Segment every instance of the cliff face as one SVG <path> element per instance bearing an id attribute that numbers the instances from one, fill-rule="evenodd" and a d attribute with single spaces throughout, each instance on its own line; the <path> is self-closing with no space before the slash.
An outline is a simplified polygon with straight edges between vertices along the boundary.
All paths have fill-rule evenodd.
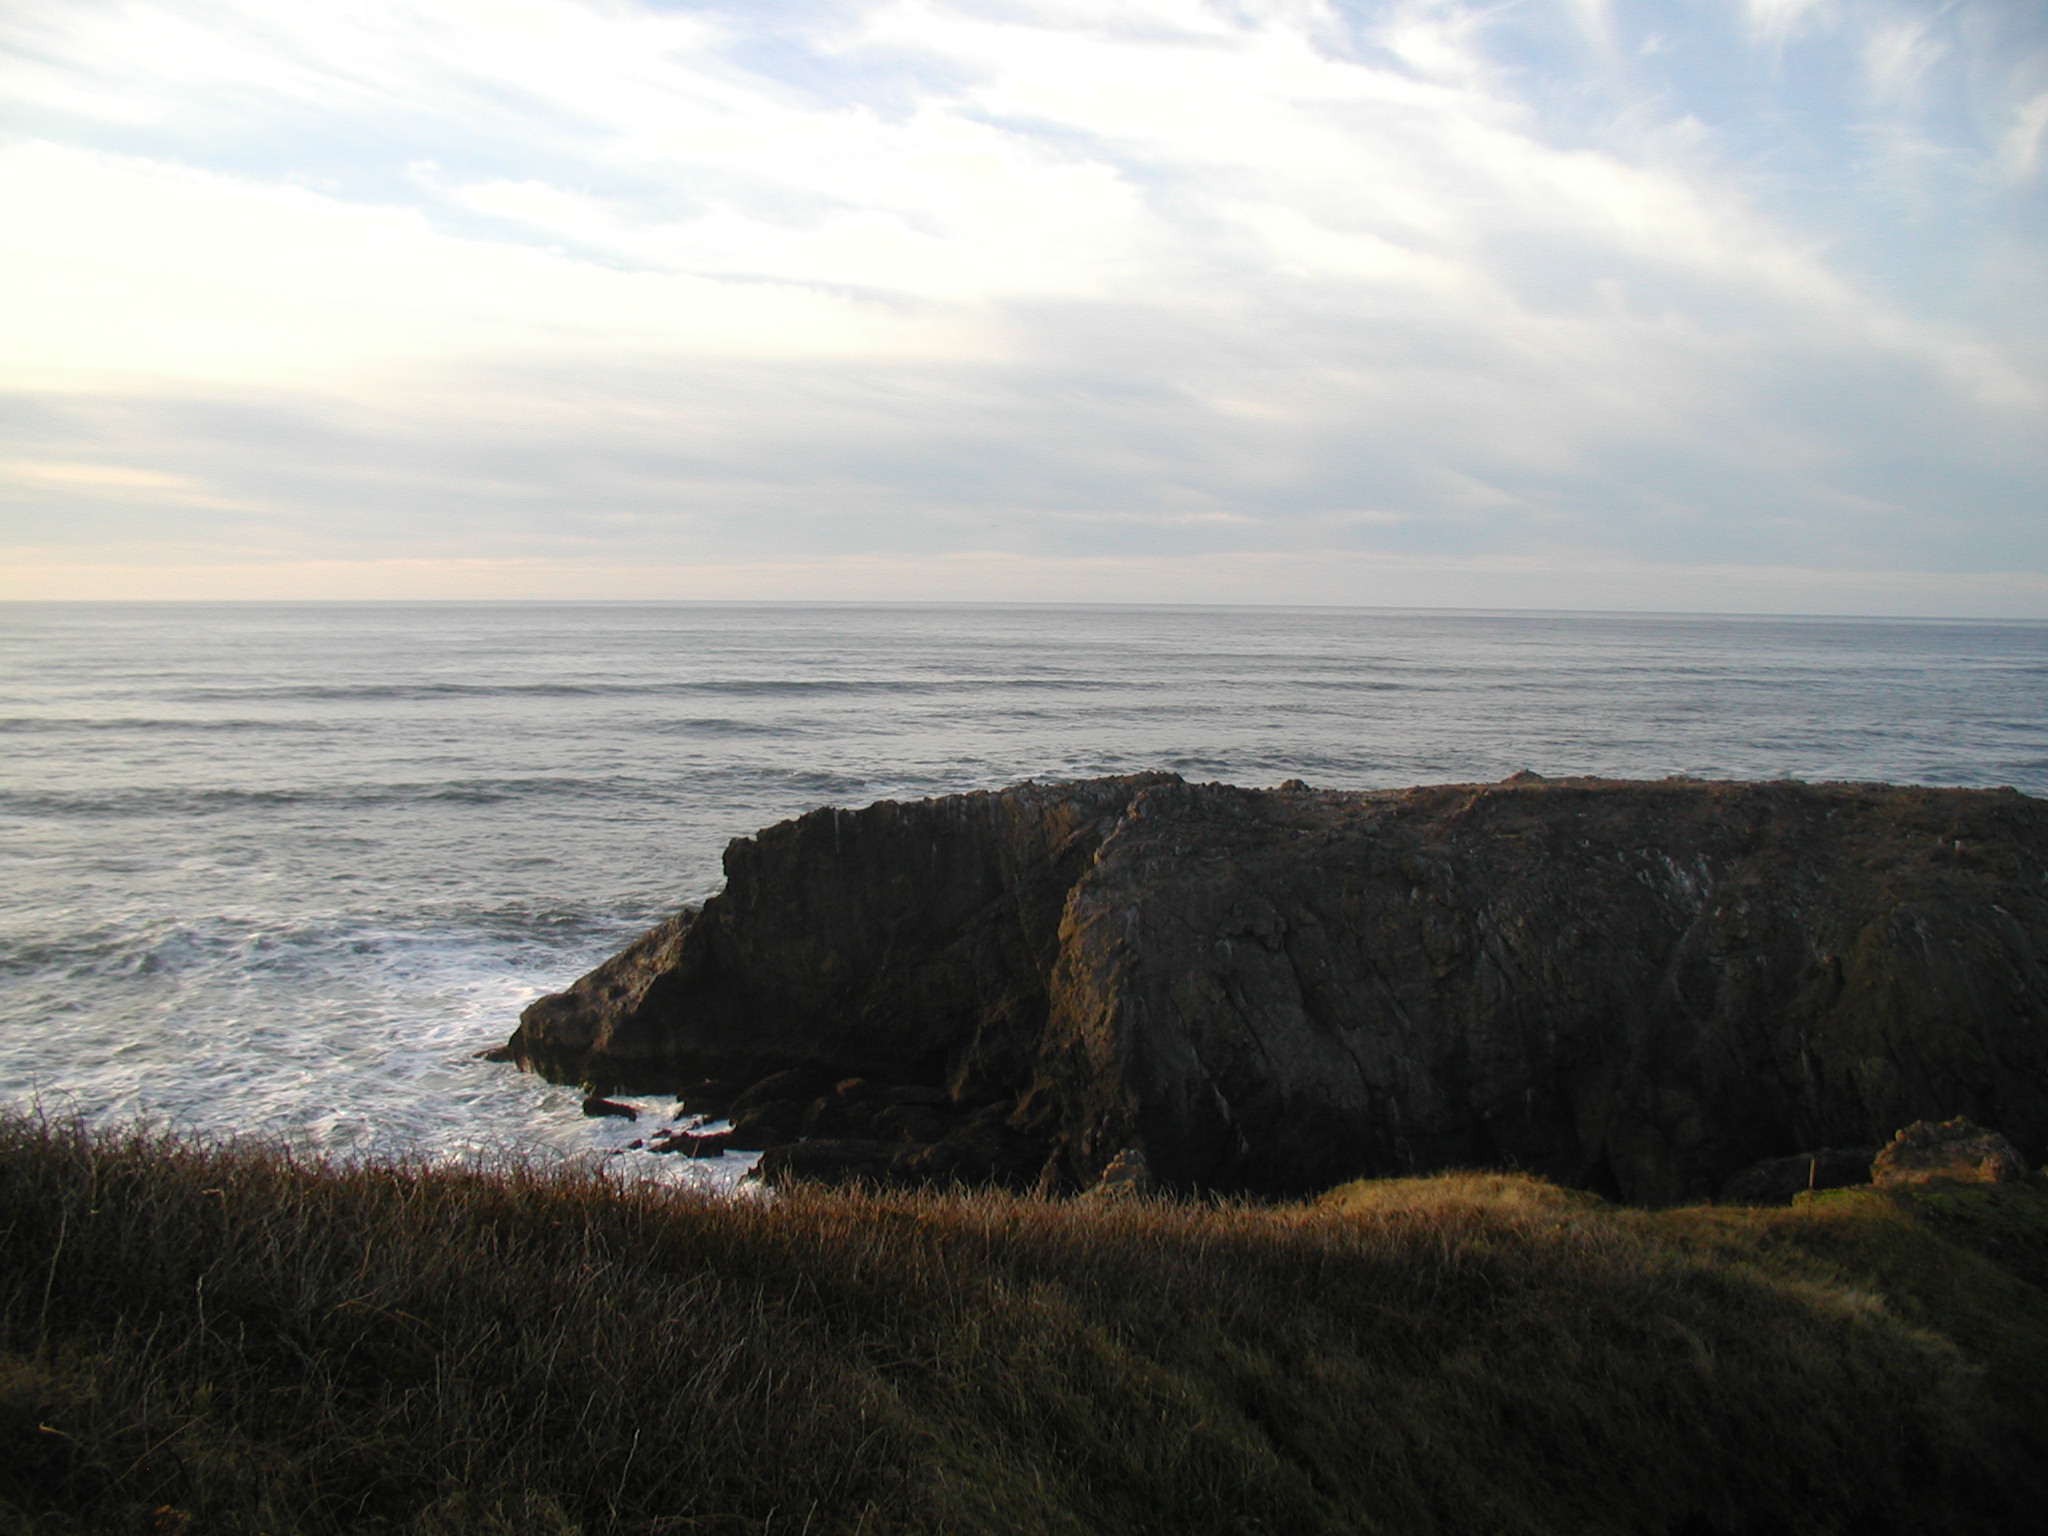
<path id="1" fill-rule="evenodd" d="M 2033 1162 L 2048 1151 L 2048 805 L 2007 791 L 1537 779 L 1368 793 L 1238 789 L 1151 775 L 814 813 L 730 846 L 725 893 L 653 932 L 570 990 L 531 1006 L 505 1054 L 559 1077 L 665 1089 L 716 1078 L 713 1100 L 792 1068 L 781 1136 L 831 1139 L 837 1079 L 929 1090 L 918 1141 L 848 1119 L 868 1153 L 830 1166 L 912 1178 L 1045 1162 L 1050 1179 L 1085 1184 L 1124 1146 L 1137 1146 L 1167 1186 L 1290 1193 L 1365 1174 L 1511 1165 L 1650 1204 L 1704 1195 L 1749 1162 L 1810 1147 L 1880 1143 L 1908 1121 L 1964 1114 L 2005 1132 Z"/>
<path id="2" fill-rule="evenodd" d="M 909 804 L 882 802 L 859 811 L 820 810 L 733 842 L 725 852 L 726 889 L 701 909 L 660 926 L 569 989 L 529 1006 L 509 1048 L 515 1058 L 562 1080 L 598 1079 L 622 1088 L 669 1089 L 709 1077 L 744 1085 L 779 1069 L 959 1085 L 967 1093 L 1014 1086 L 1028 1074 L 1047 1013 L 1047 990 L 1066 900 L 1136 795 L 1171 778 L 1152 776 L 972 794 Z"/>

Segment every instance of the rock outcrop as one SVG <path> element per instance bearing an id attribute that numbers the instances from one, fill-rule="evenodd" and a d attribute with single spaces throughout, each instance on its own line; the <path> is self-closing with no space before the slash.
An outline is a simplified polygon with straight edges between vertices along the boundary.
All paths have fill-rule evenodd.
<path id="1" fill-rule="evenodd" d="M 1935 1183 L 2005 1183 L 2025 1178 L 2028 1168 L 2015 1147 L 2003 1135 L 1981 1128 L 1964 1116 L 1944 1122 L 1920 1121 L 1904 1128 L 1876 1155 L 1871 1170 L 1871 1181 L 1882 1188 Z"/>
<path id="2" fill-rule="evenodd" d="M 815 812 L 730 845 L 723 894 L 661 926 L 568 990 L 530 1006 L 502 1055 L 566 1081 L 684 1093 L 693 1106 L 729 1112 L 751 1144 L 843 1143 L 773 1162 L 838 1166 L 893 1180 L 989 1179 L 1090 1188 L 1121 1149 L 1136 1148 L 1162 1188 L 1302 1193 L 1362 1175 L 1509 1165 L 1646 1204 L 1706 1196 L 1749 1165 L 1811 1147 L 1880 1145 L 1907 1122 L 1964 1114 L 1999 1127 L 2035 1162 L 2048 1150 L 2048 805 L 2013 792 L 1834 785 L 1538 780 L 1358 793 L 1202 785 L 1154 774 Z"/>

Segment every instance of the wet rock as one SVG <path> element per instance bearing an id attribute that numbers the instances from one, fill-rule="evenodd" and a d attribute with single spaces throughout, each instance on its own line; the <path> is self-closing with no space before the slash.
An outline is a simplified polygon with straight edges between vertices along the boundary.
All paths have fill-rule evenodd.
<path id="1" fill-rule="evenodd" d="M 711 1079 L 707 1079 L 690 1085 L 680 1090 L 675 1112 L 676 1116 L 696 1115 L 725 1118 L 733 1100 L 745 1085 Z"/>
<path id="2" fill-rule="evenodd" d="M 1850 1187 L 1870 1182 L 1872 1161 L 1880 1150 L 1874 1146 L 1851 1148 L 1820 1148 L 1787 1156 L 1762 1160 L 1730 1177 L 1722 1186 L 1719 1199 L 1728 1204 L 1763 1205 L 1786 1204 L 1804 1191 Z"/>
<path id="3" fill-rule="evenodd" d="M 664 1087 L 797 1073 L 795 1124 L 842 1081 L 944 1086 L 939 1112 L 1000 1100 L 1009 1142 L 941 1136 L 953 1168 L 1013 1163 L 1015 1141 L 1049 1142 L 1064 1188 L 1090 1188 L 1120 1149 L 1141 1146 L 1161 1187 L 1297 1195 L 1353 1178 L 1477 1166 L 1514 1167 L 1644 1204 L 1707 1197 L 1749 1166 L 1809 1147 L 1877 1144 L 1908 1122 L 1960 1113 L 2001 1128 L 2025 1158 L 2048 1150 L 2048 805 L 2017 793 L 1877 786 L 1537 779 L 1376 792 L 1241 789 L 1152 775 L 815 812 L 730 845 L 725 892 L 526 1013 L 508 1048 L 518 1061 L 564 1078 Z"/>
<path id="4" fill-rule="evenodd" d="M 652 1153 L 668 1155 L 682 1155 L 694 1158 L 722 1157 L 731 1144 L 731 1133 L 702 1134 L 689 1132 L 671 1132 L 654 1137 L 649 1149 Z"/>
<path id="5" fill-rule="evenodd" d="M 602 1117 L 621 1118 L 631 1121 L 638 1120 L 638 1111 L 633 1107 L 594 1094 L 583 1098 L 580 1112 L 587 1117 L 598 1118 Z"/>
<path id="6" fill-rule="evenodd" d="M 1982 1128 L 1964 1116 L 1942 1122 L 1920 1121 L 1905 1128 L 1878 1154 L 1871 1168 L 1872 1182 L 1883 1188 L 1936 1182 L 1975 1183 L 2000 1183 L 2024 1179 L 2029 1169 L 2017 1150 L 2003 1135 Z"/>
<path id="7" fill-rule="evenodd" d="M 763 1150 L 798 1140 L 802 1134 L 802 1126 L 809 1105 L 797 1100 L 771 1100 L 742 1112 L 736 1111 L 728 1137 L 728 1146 L 733 1150 Z"/>

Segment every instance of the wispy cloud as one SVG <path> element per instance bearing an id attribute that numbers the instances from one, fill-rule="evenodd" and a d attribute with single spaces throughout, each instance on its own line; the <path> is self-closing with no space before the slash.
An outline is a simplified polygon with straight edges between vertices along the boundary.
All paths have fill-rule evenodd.
<path id="1" fill-rule="evenodd" d="M 631 4 L 621 1 L 23 4 L 0 27 L 15 130 L 0 143 L 0 282 L 23 300 L 0 310 L 0 450 L 19 591 L 166 558 L 193 572 L 273 560 L 307 571 L 461 560 L 466 592 L 481 568 L 663 566 L 690 595 L 709 569 L 840 571 L 867 596 L 891 567 L 920 595 L 947 570 L 963 596 L 1015 593 L 1019 572 L 1114 560 L 1138 597 L 1216 589 L 1188 560 L 1530 561 L 1600 573 L 1620 606 L 1644 590 L 1624 569 L 1757 570 L 1758 592 L 1785 593 L 1784 571 L 1901 572 L 1956 604 L 1957 580 L 2024 595 L 2048 559 L 2048 290 L 2038 194 L 2048 29 L 2031 5 L 1754 0 L 1730 11 L 1649 0 L 1059 3 Z M 21 466 L 97 465 L 98 482 Z"/>

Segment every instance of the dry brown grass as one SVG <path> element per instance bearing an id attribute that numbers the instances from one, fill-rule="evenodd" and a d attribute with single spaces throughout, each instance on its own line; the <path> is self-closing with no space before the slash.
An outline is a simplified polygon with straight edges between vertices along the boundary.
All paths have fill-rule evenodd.
<path id="1" fill-rule="evenodd" d="M 2042 1435 L 2025 1429 L 2003 1380 L 1847 1252 L 1812 1253 L 1772 1227 L 1815 1214 L 1630 1213 L 1526 1179 L 1479 1175 L 1349 1186 L 1308 1207 L 1055 1203 L 1012 1197 L 797 1192 L 767 1204 L 713 1202 L 559 1173 L 326 1168 L 263 1149 L 223 1149 L 0 1122 L 0 1529 L 31 1531 L 341 1532 L 1208 1533 L 1853 1533 L 2023 1530 L 2039 1506 Z M 2010 1273 L 1894 1212 L 1880 1218 L 1962 1260 L 1970 1305 L 1995 1310 Z"/>

